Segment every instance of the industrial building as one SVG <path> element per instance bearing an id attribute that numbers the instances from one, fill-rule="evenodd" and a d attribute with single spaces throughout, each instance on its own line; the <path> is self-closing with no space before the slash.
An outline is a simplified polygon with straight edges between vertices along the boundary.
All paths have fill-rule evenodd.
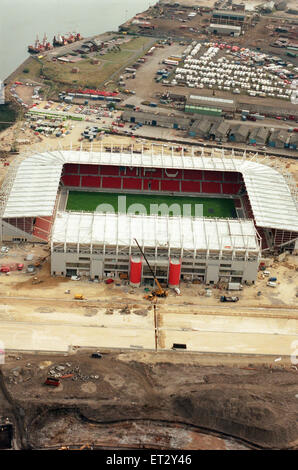
<path id="1" fill-rule="evenodd" d="M 226 121 L 222 120 L 224 121 L 214 123 L 211 128 L 209 132 L 209 138 L 212 140 L 225 142 L 228 140 L 228 136 L 230 128 L 230 124 Z"/>
<path id="2" fill-rule="evenodd" d="M 122 113 L 122 120 L 125 122 L 136 123 L 134 124 L 140 123 L 146 125 L 156 126 L 161 127 L 179 129 L 185 130 L 189 128 L 190 124 L 190 119 L 182 116 L 170 116 L 166 114 L 158 114 L 146 112 L 129 110 Z"/>
<path id="3" fill-rule="evenodd" d="M 203 115 L 208 116 L 218 116 L 218 117 L 222 116 L 222 109 L 210 107 L 195 105 L 190 104 L 186 104 L 185 107 L 185 112 L 187 113 Z"/>
<path id="4" fill-rule="evenodd" d="M 228 99 L 219 97 L 211 96 L 198 95 L 190 94 L 187 100 L 187 105 L 200 106 L 211 108 L 221 109 L 221 111 L 234 113 L 236 111 L 237 105 L 236 100 L 233 98 Z"/>
<path id="5" fill-rule="evenodd" d="M 271 147 L 279 148 L 281 149 L 287 147 L 289 143 L 290 139 L 290 134 L 285 130 L 276 130 L 271 133 L 271 134 L 268 141 L 268 145 Z"/>
<path id="6" fill-rule="evenodd" d="M 232 126 L 229 135 L 229 141 L 240 143 L 242 142 L 246 142 L 248 138 L 250 131 L 250 127 L 246 125 L 238 124 L 240 125 L 236 125 Z"/>
<path id="7" fill-rule="evenodd" d="M 269 136 L 270 132 L 268 128 L 264 127 L 253 127 L 250 133 L 249 140 L 249 144 L 265 145 Z"/>
<path id="8" fill-rule="evenodd" d="M 296 133 L 292 133 L 290 137 L 289 147 L 290 149 L 295 150 L 298 148 L 298 134 Z"/>
<path id="9" fill-rule="evenodd" d="M 207 29 L 210 34 L 221 35 L 226 36 L 239 37 L 241 33 L 241 28 L 242 27 L 229 24 L 222 24 L 210 23 L 210 24 Z"/>
<path id="10" fill-rule="evenodd" d="M 192 137 L 196 137 L 202 139 L 206 139 L 208 138 L 210 129 L 213 124 L 213 121 L 206 119 L 202 118 L 204 119 L 195 120 L 192 124 L 189 130 L 189 135 Z"/>
<path id="11" fill-rule="evenodd" d="M 227 10 L 213 10 L 211 17 L 210 23 L 213 24 L 222 24 L 229 25 L 242 26 L 244 23 L 246 19 L 246 14 L 243 12 Z"/>

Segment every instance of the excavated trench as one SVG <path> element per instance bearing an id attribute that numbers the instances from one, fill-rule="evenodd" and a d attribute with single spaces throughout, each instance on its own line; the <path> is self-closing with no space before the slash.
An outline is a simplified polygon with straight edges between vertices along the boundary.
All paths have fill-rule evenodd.
<path id="1" fill-rule="evenodd" d="M 226 450 L 231 449 L 235 450 L 258 449 L 259 447 L 245 441 L 236 439 L 222 433 L 217 433 L 210 430 L 180 422 L 173 422 L 165 420 L 126 420 L 102 422 L 98 422 L 85 416 L 79 409 L 60 408 L 46 411 L 35 418 L 29 426 L 30 442 L 30 448 L 41 449 L 52 449 L 62 447 L 66 447 L 70 449 L 88 446 L 94 449 L 173 449 L 206 450 L 210 449 L 217 450 Z"/>

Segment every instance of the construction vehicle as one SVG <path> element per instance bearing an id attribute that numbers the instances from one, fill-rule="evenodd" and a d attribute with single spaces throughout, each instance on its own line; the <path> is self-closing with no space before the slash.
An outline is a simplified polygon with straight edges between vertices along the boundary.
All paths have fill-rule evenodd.
<path id="1" fill-rule="evenodd" d="M 84 298 L 83 294 L 75 294 L 74 299 L 77 300 L 84 300 Z"/>
<path id="2" fill-rule="evenodd" d="M 168 291 L 162 288 L 153 271 L 146 257 L 137 240 L 135 239 L 134 239 L 141 253 L 145 260 L 150 271 L 157 286 L 157 289 L 153 290 L 150 294 L 144 296 L 148 300 L 152 300 L 156 298 L 157 297 L 161 297 L 163 298 L 168 296 Z"/>
<path id="3" fill-rule="evenodd" d="M 47 385 L 58 387 L 60 384 L 60 380 L 56 378 L 49 377 L 45 380 L 44 384 Z"/>

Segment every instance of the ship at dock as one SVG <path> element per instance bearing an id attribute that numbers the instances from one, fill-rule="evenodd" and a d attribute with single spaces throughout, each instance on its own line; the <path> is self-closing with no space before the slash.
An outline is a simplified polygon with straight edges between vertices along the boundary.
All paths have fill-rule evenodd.
<path id="1" fill-rule="evenodd" d="M 28 52 L 31 54 L 37 54 L 46 51 L 51 50 L 53 47 L 48 40 L 46 35 L 45 33 L 42 42 L 40 42 L 38 36 L 36 38 L 34 45 L 29 45 L 28 48 Z"/>
<path id="2" fill-rule="evenodd" d="M 62 46 L 76 42 L 84 38 L 82 38 L 80 33 L 70 33 L 66 35 L 57 34 L 59 35 L 55 35 L 51 44 L 48 40 L 45 34 L 41 43 L 37 35 L 34 45 L 28 45 L 28 52 L 31 54 L 36 54 L 51 50 L 56 47 Z"/>
<path id="3" fill-rule="evenodd" d="M 63 36 L 59 34 L 53 38 L 53 47 L 57 47 L 62 46 L 76 42 L 82 39 L 81 34 L 79 33 L 74 33 L 70 34 Z"/>

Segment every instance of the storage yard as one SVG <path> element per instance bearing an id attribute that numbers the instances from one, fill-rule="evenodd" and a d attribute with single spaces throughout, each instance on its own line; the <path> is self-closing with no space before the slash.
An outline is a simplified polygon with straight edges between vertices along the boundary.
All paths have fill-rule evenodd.
<path id="1" fill-rule="evenodd" d="M 198 5 L 191 0 L 161 1 L 120 26 L 118 31 L 88 38 L 55 36 L 53 45 L 45 39 L 28 47 L 30 57 L 5 82 L 5 99 L 12 108 L 0 104 L 5 129 L 0 132 L 0 240 L 0 330 L 0 388 L 0 448 L 29 449 L 251 449 L 297 449 L 297 391 L 298 205 L 297 201 L 298 91 L 297 22 L 295 1 L 275 2 L 248 1 L 245 6 L 223 1 L 204 0 Z"/>

